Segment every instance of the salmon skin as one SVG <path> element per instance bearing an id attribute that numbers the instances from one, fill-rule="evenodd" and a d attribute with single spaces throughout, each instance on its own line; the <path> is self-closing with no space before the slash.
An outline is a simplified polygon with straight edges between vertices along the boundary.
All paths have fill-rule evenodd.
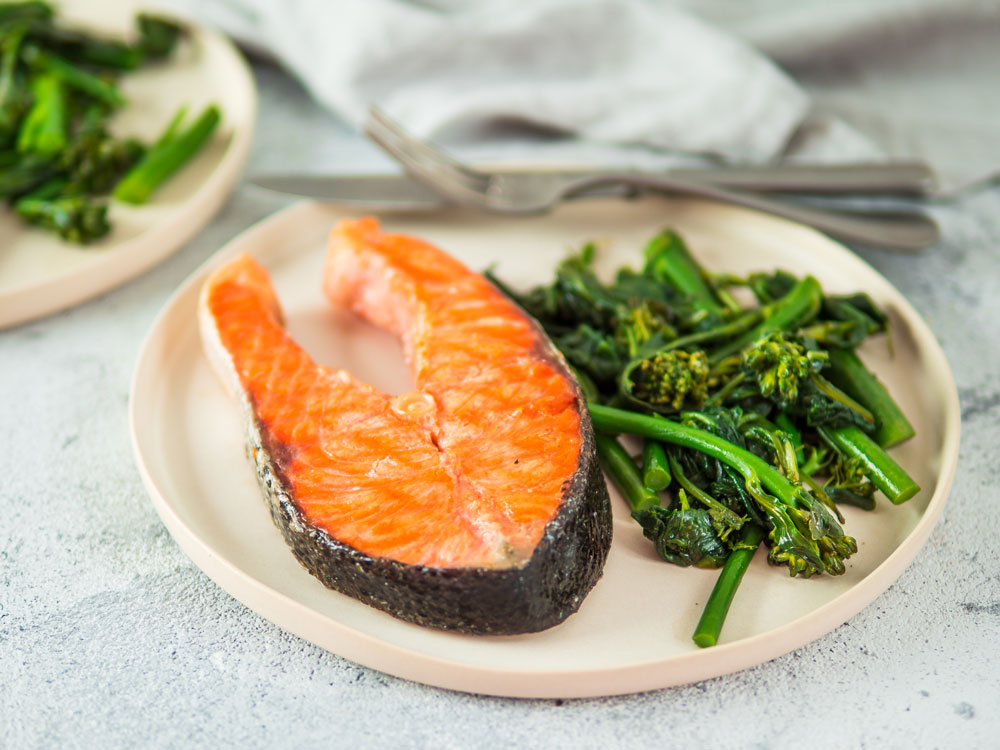
<path id="1" fill-rule="evenodd" d="M 322 283 L 329 300 L 398 335 L 415 386 L 411 393 L 386 394 L 342 371 L 320 366 L 285 332 L 279 302 L 265 269 L 248 256 L 239 256 L 211 274 L 200 293 L 199 323 L 205 351 L 224 384 L 243 406 L 248 450 L 273 519 L 299 561 L 324 584 L 409 622 L 470 633 L 516 634 L 549 628 L 575 612 L 601 575 L 612 537 L 608 492 L 597 462 L 593 433 L 582 393 L 561 357 L 537 324 L 484 278 L 434 246 L 412 237 L 382 233 L 376 219 L 344 220 L 332 230 Z"/>

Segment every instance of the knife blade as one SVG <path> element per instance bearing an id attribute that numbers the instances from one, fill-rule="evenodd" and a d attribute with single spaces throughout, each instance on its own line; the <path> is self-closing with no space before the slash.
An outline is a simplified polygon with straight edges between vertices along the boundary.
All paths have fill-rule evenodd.
<path id="1" fill-rule="evenodd" d="M 935 184 L 933 172 L 921 162 L 897 162 L 885 164 L 812 165 L 788 165 L 756 167 L 671 168 L 660 173 L 678 179 L 701 181 L 720 186 L 764 192 L 781 192 L 820 195 L 868 195 L 918 197 L 930 194 Z M 424 210 L 442 207 L 448 202 L 428 187 L 403 173 L 325 175 L 299 174 L 262 174 L 249 178 L 250 183 L 268 190 L 360 207 Z M 604 197 L 628 194 L 628 189 L 606 184 L 578 197 Z M 549 174 L 580 176 L 595 173 L 593 167 L 574 170 L 544 170 Z M 511 173 L 524 173 L 525 169 L 509 169 Z"/>
<path id="2" fill-rule="evenodd" d="M 275 174 L 258 176 L 248 179 L 251 184 L 273 191 L 358 207 L 406 209 L 418 210 L 440 208 L 448 201 L 420 183 L 401 174 L 335 175 L 320 176 L 316 175 Z"/>

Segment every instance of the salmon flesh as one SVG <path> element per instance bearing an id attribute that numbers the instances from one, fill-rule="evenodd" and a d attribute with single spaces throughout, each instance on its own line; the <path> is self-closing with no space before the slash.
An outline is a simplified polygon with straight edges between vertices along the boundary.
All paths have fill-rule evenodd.
<path id="1" fill-rule="evenodd" d="M 432 245 L 410 236 L 383 233 L 375 219 L 344 220 L 332 230 L 323 276 L 323 288 L 330 301 L 399 336 L 415 388 L 410 392 L 388 395 L 345 372 L 318 365 L 284 330 L 281 306 L 264 268 L 244 254 L 211 273 L 200 294 L 199 323 L 205 351 L 227 389 L 243 405 L 249 456 L 276 524 L 299 561 L 326 585 L 410 622 L 465 632 L 507 634 L 537 631 L 555 625 L 574 612 L 601 575 L 612 537 L 608 493 L 597 463 L 592 428 L 582 394 L 564 361 L 535 322 L 483 277 Z"/>

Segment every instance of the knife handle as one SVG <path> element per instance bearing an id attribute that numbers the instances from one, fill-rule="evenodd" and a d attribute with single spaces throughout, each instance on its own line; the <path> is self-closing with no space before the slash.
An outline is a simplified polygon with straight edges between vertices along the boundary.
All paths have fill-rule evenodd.
<path id="1" fill-rule="evenodd" d="M 919 161 L 899 161 L 883 163 L 863 163 L 830 165 L 794 164 L 767 166 L 715 166 L 703 168 L 685 168 L 668 170 L 671 177 L 708 183 L 716 186 L 760 192 L 781 192 L 823 195 L 881 195 L 926 196 L 932 194 L 936 187 L 935 175 L 927 164 Z"/>
<path id="2" fill-rule="evenodd" d="M 920 212 L 871 212 L 853 210 L 837 211 L 792 202 L 757 193 L 746 192 L 699 180 L 680 179 L 673 175 L 656 177 L 648 174 L 626 173 L 604 173 L 561 183 L 556 193 L 562 198 L 584 195 L 593 188 L 608 185 L 624 187 L 642 191 L 663 192 L 668 194 L 697 196 L 757 210 L 813 227 L 838 239 L 861 244 L 911 251 L 927 249 L 940 239 L 940 230 L 933 218 Z"/>

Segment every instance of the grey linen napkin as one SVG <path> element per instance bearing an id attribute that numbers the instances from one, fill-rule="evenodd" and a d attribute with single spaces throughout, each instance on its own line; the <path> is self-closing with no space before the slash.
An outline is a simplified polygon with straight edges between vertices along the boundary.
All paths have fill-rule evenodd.
<path id="1" fill-rule="evenodd" d="M 478 131 L 481 140 L 516 133 L 524 142 L 524 125 L 576 136 L 587 144 L 596 161 L 637 160 L 636 143 L 660 154 L 708 155 L 734 162 L 764 162 L 781 158 L 829 161 L 900 156 L 928 157 L 953 185 L 989 174 L 1000 162 L 993 144 L 1000 129 L 1000 105 L 994 95 L 1000 81 L 1000 0 L 698 0 L 537 0 L 525 3 L 491 0 L 407 2 L 403 0 L 172 0 L 172 4 L 276 58 L 299 78 L 318 101 L 356 127 L 363 120 L 368 103 L 376 102 L 420 135 Z"/>

